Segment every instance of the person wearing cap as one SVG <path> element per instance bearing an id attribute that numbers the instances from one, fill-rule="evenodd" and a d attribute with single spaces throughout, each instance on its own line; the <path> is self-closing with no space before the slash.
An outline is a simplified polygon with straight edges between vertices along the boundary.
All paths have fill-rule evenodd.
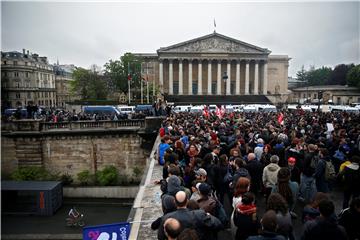
<path id="1" fill-rule="evenodd" d="M 209 185 L 206 183 L 202 183 L 199 185 L 199 189 L 200 197 L 197 201 L 199 205 L 199 207 L 205 211 L 206 212 L 214 216 L 215 215 L 216 205 L 216 200 L 212 197 L 210 196 L 211 190 L 212 192 L 210 185 Z"/>
<path id="2" fill-rule="evenodd" d="M 206 182 L 207 180 L 207 171 L 205 169 L 201 168 L 199 168 L 196 172 L 195 170 L 196 181 L 201 182 Z"/>
<path id="3" fill-rule="evenodd" d="M 177 209 L 174 197 L 170 195 L 164 195 L 162 198 L 162 210 L 164 214 L 164 215 L 160 217 L 153 222 L 152 222 L 151 226 L 152 230 L 157 230 L 159 227 L 161 223 L 163 216 L 168 213 L 175 211 Z"/>
<path id="4" fill-rule="evenodd" d="M 291 177 L 290 180 L 299 184 L 300 184 L 300 174 L 301 174 L 300 170 L 296 165 L 296 158 L 292 157 L 289 157 L 288 160 L 288 166 L 290 173 Z"/>

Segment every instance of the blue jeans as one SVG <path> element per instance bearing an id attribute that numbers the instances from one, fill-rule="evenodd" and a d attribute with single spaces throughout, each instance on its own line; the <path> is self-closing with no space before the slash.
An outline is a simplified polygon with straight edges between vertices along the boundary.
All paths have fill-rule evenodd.
<path id="1" fill-rule="evenodd" d="M 312 202 L 314 198 L 317 191 L 316 189 L 315 180 L 313 177 L 309 177 L 303 174 L 301 174 L 301 178 L 299 190 L 299 197 L 303 199 L 306 203 L 308 203 Z"/>

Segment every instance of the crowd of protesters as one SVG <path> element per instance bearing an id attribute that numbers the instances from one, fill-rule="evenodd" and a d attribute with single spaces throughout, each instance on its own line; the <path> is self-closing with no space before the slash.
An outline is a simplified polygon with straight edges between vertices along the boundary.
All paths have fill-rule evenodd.
<path id="1" fill-rule="evenodd" d="M 329 113 L 307 112 L 300 110 L 295 112 L 269 113 L 226 113 L 222 112 L 195 114 L 187 112 L 167 115 L 160 130 L 161 141 L 157 153 L 158 163 L 163 166 L 162 179 L 158 181 L 162 193 L 161 202 L 164 215 L 154 221 L 151 228 L 158 231 L 158 239 L 217 239 L 217 233 L 224 229 L 231 229 L 233 239 L 301 239 L 305 240 L 314 239 L 360 239 L 360 171 L 359 167 L 360 133 L 360 116 L 347 113 Z M 343 208 L 336 211 L 330 196 L 334 186 L 343 190 Z M 293 224 L 294 218 L 304 222 L 302 236 L 295 236 Z M 258 201 L 266 201 L 266 212 L 260 217 L 257 209 Z M 227 214 L 223 207 L 226 199 L 231 203 L 231 214 Z M 295 206 L 300 206 L 304 211 L 295 213 Z"/>

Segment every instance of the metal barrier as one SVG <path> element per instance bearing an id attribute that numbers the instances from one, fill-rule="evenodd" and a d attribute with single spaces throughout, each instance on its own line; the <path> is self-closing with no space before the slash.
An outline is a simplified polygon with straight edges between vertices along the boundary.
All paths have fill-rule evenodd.
<path id="1" fill-rule="evenodd" d="M 44 122 L 40 123 L 40 128 L 42 131 L 61 130 L 94 129 L 113 129 L 125 127 L 137 127 L 141 128 L 145 127 L 145 120 L 143 119 L 136 119 L 132 120 L 124 120 L 112 121 L 108 120 L 92 121 L 85 121 L 63 122 L 54 123 L 50 122 Z"/>

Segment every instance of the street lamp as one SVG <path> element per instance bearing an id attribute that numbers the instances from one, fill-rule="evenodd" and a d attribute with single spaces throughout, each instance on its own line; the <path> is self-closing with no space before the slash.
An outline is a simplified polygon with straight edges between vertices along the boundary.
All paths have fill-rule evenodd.
<path id="1" fill-rule="evenodd" d="M 225 71 L 224 70 L 223 77 L 222 76 L 224 83 L 224 95 L 226 95 L 226 82 L 228 78 L 227 72 Z"/>

